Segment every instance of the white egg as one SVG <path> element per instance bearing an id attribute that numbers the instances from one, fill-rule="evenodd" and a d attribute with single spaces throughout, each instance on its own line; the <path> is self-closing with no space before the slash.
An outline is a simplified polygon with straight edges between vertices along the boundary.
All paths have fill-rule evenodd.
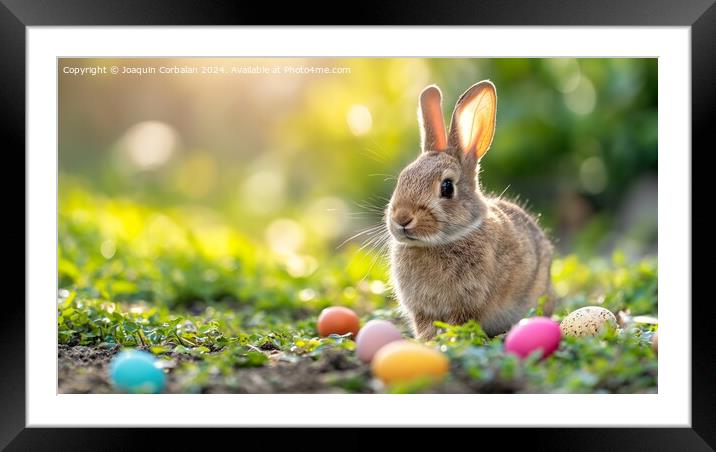
<path id="1" fill-rule="evenodd" d="M 563 319 L 560 325 L 561 332 L 565 336 L 593 336 L 599 334 L 607 323 L 615 327 L 617 326 L 617 320 L 613 313 L 603 307 L 593 306 L 589 306 L 575 310 Z"/>

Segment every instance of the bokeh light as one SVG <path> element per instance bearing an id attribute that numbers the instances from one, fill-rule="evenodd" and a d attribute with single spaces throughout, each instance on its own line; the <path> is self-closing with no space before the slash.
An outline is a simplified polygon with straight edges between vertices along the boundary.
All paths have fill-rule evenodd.
<path id="1" fill-rule="evenodd" d="M 557 82 L 555 86 L 557 90 L 563 93 L 571 93 L 579 86 L 582 76 L 578 61 L 573 58 L 555 58 L 546 60 L 546 64 L 550 71 L 557 80 Z"/>
<path id="2" fill-rule="evenodd" d="M 346 119 L 349 127 L 352 133 L 357 136 L 362 136 L 369 132 L 372 126 L 372 116 L 369 109 L 363 105 L 352 105 L 348 111 Z"/>
<path id="3" fill-rule="evenodd" d="M 246 180 L 241 184 L 241 197 L 242 207 L 251 212 L 263 214 L 275 212 L 281 209 L 283 203 L 285 186 L 285 180 L 283 175 L 279 171 L 267 169 L 248 175 Z"/>
<path id="4" fill-rule="evenodd" d="M 581 185 L 586 191 L 592 194 L 598 194 L 605 190 L 608 180 L 608 176 L 606 167 L 602 159 L 598 157 L 589 157 L 581 163 L 579 176 Z"/>
<path id="5" fill-rule="evenodd" d="M 144 121 L 133 126 L 128 129 L 120 141 L 120 145 L 131 161 L 138 169 L 145 170 L 149 170 L 157 168 L 165 164 L 170 158 L 174 152 L 178 141 L 176 132 L 172 127 L 165 123 L 158 121 Z"/>
<path id="6" fill-rule="evenodd" d="M 318 267 L 318 262 L 315 257 L 308 255 L 301 255 L 291 254 L 285 257 L 286 270 L 289 275 L 295 278 L 305 277 L 310 275 L 315 272 Z"/>
<path id="7" fill-rule="evenodd" d="M 303 227 L 297 222 L 290 219 L 282 218 L 272 221 L 266 230 L 266 239 L 271 249 L 277 254 L 290 255 L 294 255 L 299 251 L 305 240 L 305 233 Z"/>
<path id="8" fill-rule="evenodd" d="M 115 254 L 116 250 L 116 246 L 114 241 L 110 240 L 106 240 L 102 242 L 101 246 L 100 251 L 102 255 L 105 259 L 111 259 Z"/>
<path id="9" fill-rule="evenodd" d="M 339 237 L 345 232 L 349 224 L 349 209 L 345 201 L 336 197 L 329 196 L 320 198 L 310 204 L 306 212 L 307 216 L 306 223 L 313 233 L 324 238 L 331 239 Z"/>
<path id="10" fill-rule="evenodd" d="M 597 97 L 595 89 L 591 81 L 586 76 L 580 76 L 574 89 L 565 92 L 565 104 L 570 110 L 579 115 L 586 115 L 591 113 L 595 108 Z"/>

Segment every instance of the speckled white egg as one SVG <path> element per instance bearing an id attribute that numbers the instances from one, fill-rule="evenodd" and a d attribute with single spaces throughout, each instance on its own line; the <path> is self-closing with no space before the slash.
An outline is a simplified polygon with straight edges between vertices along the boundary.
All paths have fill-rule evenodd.
<path id="1" fill-rule="evenodd" d="M 576 310 L 571 313 L 562 320 L 560 327 L 563 336 L 571 336 L 575 337 L 588 336 L 594 336 L 600 333 L 606 324 L 610 324 L 615 328 L 617 325 L 617 320 L 613 313 L 603 307 L 593 306 L 588 306 Z"/>

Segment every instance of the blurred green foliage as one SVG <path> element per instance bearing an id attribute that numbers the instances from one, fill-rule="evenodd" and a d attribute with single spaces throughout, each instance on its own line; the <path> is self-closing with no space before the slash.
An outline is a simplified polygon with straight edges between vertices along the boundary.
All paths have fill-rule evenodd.
<path id="1" fill-rule="evenodd" d="M 459 94 L 478 80 L 492 79 L 498 90 L 497 133 L 491 150 L 483 161 L 481 176 L 484 190 L 527 202 L 553 234 L 559 248 L 586 255 L 621 247 L 634 256 L 656 251 L 657 108 L 657 59 L 470 59 L 360 58 L 356 59 L 170 60 L 174 64 L 234 65 L 238 64 L 346 67 L 350 73 L 319 75 L 232 76 L 228 75 L 85 78 L 62 75 L 60 79 L 60 174 L 78 179 L 111 196 L 127 196 L 155 205 L 193 204 L 228 217 L 247 234 L 260 237 L 271 220 L 285 216 L 314 227 L 307 234 L 319 244 L 333 246 L 376 219 L 394 185 L 394 176 L 418 154 L 417 95 L 428 83 L 437 83 L 444 92 L 444 113 L 447 119 Z M 88 63 L 139 65 L 170 64 L 165 60 L 127 59 L 119 60 L 92 60 Z M 88 64 L 87 60 L 61 60 L 61 64 Z"/>

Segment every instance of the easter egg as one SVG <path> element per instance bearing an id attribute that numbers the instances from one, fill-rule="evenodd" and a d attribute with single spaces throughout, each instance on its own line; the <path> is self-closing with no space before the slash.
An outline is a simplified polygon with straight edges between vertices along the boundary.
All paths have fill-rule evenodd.
<path id="1" fill-rule="evenodd" d="M 401 333 L 391 322 L 384 320 L 371 320 L 365 324 L 358 334 L 356 340 L 356 352 L 359 359 L 365 363 L 369 363 L 377 351 L 386 344 L 402 339 Z"/>
<path id="2" fill-rule="evenodd" d="M 538 350 L 542 352 L 542 358 L 549 356 L 558 348 L 560 342 L 561 336 L 560 328 L 558 323 L 546 317 L 535 317 L 523 319 L 511 328 L 505 339 L 505 350 L 509 353 L 514 354 L 523 358 Z"/>
<path id="3" fill-rule="evenodd" d="M 343 335 L 351 332 L 354 339 L 359 331 L 359 319 L 356 313 L 350 309 L 338 306 L 324 309 L 320 314 L 317 321 L 317 327 L 319 335 L 324 337 L 332 334 Z"/>
<path id="4" fill-rule="evenodd" d="M 378 350 L 373 358 L 371 369 L 374 376 L 387 384 L 406 382 L 419 378 L 425 378 L 438 379 L 443 377 L 448 373 L 449 363 L 447 357 L 435 349 L 417 343 L 401 340 L 389 343 Z"/>
<path id="5" fill-rule="evenodd" d="M 560 324 L 560 328 L 563 335 L 579 337 L 584 336 L 593 336 L 599 334 L 606 325 L 609 324 L 616 328 L 617 320 L 613 313 L 603 307 L 595 306 L 587 306 L 574 311 L 564 318 Z"/>
<path id="6" fill-rule="evenodd" d="M 655 332 L 652 339 L 652 348 L 654 351 L 654 352 L 658 354 L 658 332 Z"/>
<path id="7" fill-rule="evenodd" d="M 147 352 L 138 350 L 127 350 L 119 353 L 111 362 L 109 366 L 109 372 L 110 380 L 117 390 L 124 392 L 137 393 L 158 393 L 163 389 L 165 382 L 165 376 L 162 370 L 158 367 L 156 358 L 151 354 Z"/>

